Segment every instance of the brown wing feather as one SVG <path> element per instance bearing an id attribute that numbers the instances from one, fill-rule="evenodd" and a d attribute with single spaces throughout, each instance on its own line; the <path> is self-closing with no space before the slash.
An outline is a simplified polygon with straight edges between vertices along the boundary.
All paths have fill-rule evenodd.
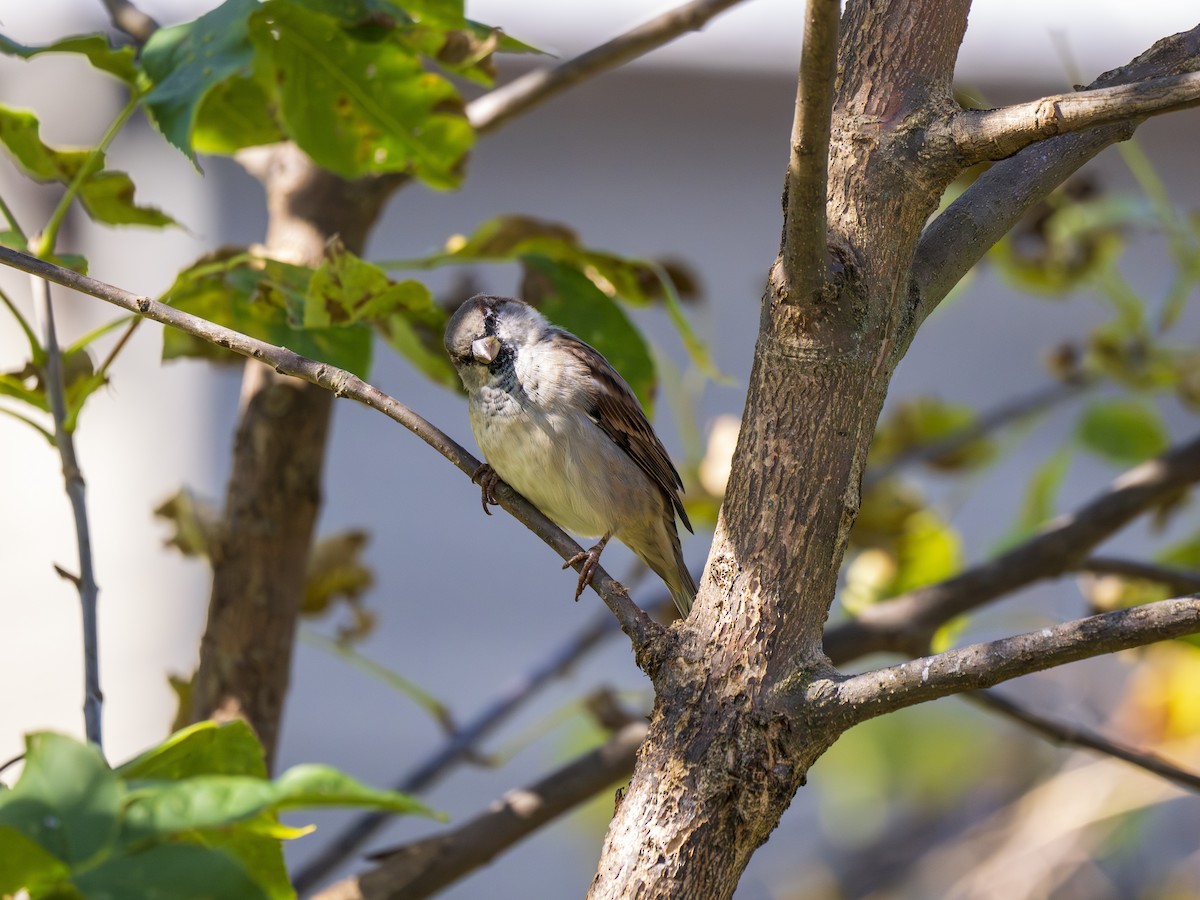
<path id="1" fill-rule="evenodd" d="M 598 351 L 566 332 L 559 333 L 566 338 L 565 347 L 580 359 L 582 364 L 594 374 L 595 380 L 587 392 L 590 417 L 613 441 L 625 451 L 662 491 L 689 532 L 693 530 L 679 495 L 683 488 L 682 481 L 669 456 L 647 419 L 632 389 Z"/>

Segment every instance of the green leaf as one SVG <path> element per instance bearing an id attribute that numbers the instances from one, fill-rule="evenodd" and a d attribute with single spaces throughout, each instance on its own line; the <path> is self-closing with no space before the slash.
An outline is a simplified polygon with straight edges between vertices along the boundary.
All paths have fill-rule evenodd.
<path id="1" fill-rule="evenodd" d="M 27 59 L 46 53 L 71 53 L 84 55 L 94 67 L 116 77 L 130 86 L 135 84 L 138 74 L 135 49 L 131 46 L 113 48 L 104 34 L 91 34 L 65 38 L 48 45 L 37 47 L 20 44 L 0 34 L 0 53 Z"/>
<path id="2" fill-rule="evenodd" d="M 189 844 L 161 844 L 134 855 L 115 857 L 88 871 L 75 877 L 74 883 L 88 900 L 122 900 L 126 898 L 153 898 L 157 900 L 216 900 L 223 897 L 232 900 L 267 900 L 270 896 L 232 856 L 220 850 Z"/>
<path id="3" fill-rule="evenodd" d="M 897 546 L 898 574 L 889 591 L 889 596 L 902 593 L 949 578 L 961 568 L 963 555 L 961 539 L 957 531 L 930 509 L 924 509 L 907 518 Z"/>
<path id="4" fill-rule="evenodd" d="M 435 303 L 427 287 L 414 279 L 394 283 L 382 269 L 355 256 L 337 242 L 328 247 L 323 264 L 315 271 L 309 284 L 304 306 L 305 325 L 310 328 L 358 322 L 373 325 L 391 345 L 428 377 L 449 386 L 456 386 L 459 380 L 444 351 L 442 337 L 447 319 L 446 312 Z"/>
<path id="5" fill-rule="evenodd" d="M 1041 464 L 1035 471 L 1029 482 L 1014 531 L 1009 540 L 1010 544 L 1031 534 L 1044 523 L 1054 517 L 1057 511 L 1056 499 L 1073 456 L 1073 448 L 1068 444 L 1059 449 Z"/>
<path id="6" fill-rule="evenodd" d="M 383 172 L 409 172 L 433 188 L 456 188 L 461 181 L 463 160 L 474 140 L 474 132 L 466 118 L 461 99 L 450 82 L 424 69 L 418 56 L 392 43 L 357 40 L 339 27 L 336 20 L 286 0 L 267 0 L 251 19 L 251 37 L 258 52 L 270 62 L 279 98 L 280 114 L 290 136 L 320 165 L 350 179 Z"/>
<path id="7" fill-rule="evenodd" d="M 413 814 L 437 818 L 444 818 L 413 798 L 397 792 L 371 788 L 328 766 L 308 764 L 296 766 L 283 773 L 276 781 L 278 794 L 273 808 L 279 811 L 322 806 L 349 806 L 402 814 Z"/>
<path id="8" fill-rule="evenodd" d="M 1137 463 L 1163 452 L 1169 444 L 1167 430 L 1158 411 L 1146 403 L 1132 399 L 1115 399 L 1091 403 L 1083 412 L 1077 427 L 1077 437 L 1081 444 L 1091 452 L 1116 464 L 1124 465 Z"/>
<path id="9" fill-rule="evenodd" d="M 255 54 L 249 38 L 248 18 L 260 9 L 257 0 L 227 0 L 222 5 L 191 22 L 157 30 L 146 43 L 142 55 L 143 67 L 154 85 L 144 98 L 148 112 L 166 139 L 196 163 L 193 129 L 202 106 L 213 89 L 232 79 L 247 81 L 254 75 Z M 228 124 L 233 114 L 227 109 L 207 119 L 205 135 L 216 142 L 216 123 Z M 243 97 L 233 103 L 228 92 L 219 97 L 226 107 L 242 108 Z M 217 130 L 225 146 L 233 147 L 238 141 Z M 251 121 L 251 133 L 260 134 L 261 125 Z"/>
<path id="10" fill-rule="evenodd" d="M 144 779 L 175 780 L 201 774 L 224 775 L 244 775 L 265 778 L 267 771 L 262 747 L 252 730 L 244 721 L 237 720 L 221 725 L 211 721 L 197 723 L 173 734 L 167 740 L 117 768 L 116 773 L 126 780 Z"/>
<path id="11" fill-rule="evenodd" d="M 87 178 L 80 187 L 79 198 L 91 218 L 96 221 L 112 225 L 138 225 L 150 227 L 164 227 L 177 224 L 173 218 L 157 208 L 137 205 L 134 201 L 135 187 L 128 174 L 118 171 L 101 171 Z"/>
<path id="12" fill-rule="evenodd" d="M 366 377 L 371 362 L 371 331 L 365 324 L 355 323 L 337 327 L 304 329 L 304 307 L 312 270 L 272 260 L 254 259 L 240 251 L 227 248 L 205 257 L 179 275 L 162 300 L 172 306 L 251 336 Z M 163 359 L 190 357 L 228 361 L 232 355 L 218 346 L 172 329 L 164 329 Z"/>
<path id="13" fill-rule="evenodd" d="M 532 255 L 524 258 L 525 265 L 545 278 L 549 288 L 540 298 L 538 306 L 550 320 L 571 332 L 600 352 L 626 380 L 649 415 L 651 410 L 656 381 L 654 361 L 642 336 L 630 322 L 621 308 L 578 269 L 543 256 Z"/>
<path id="14" fill-rule="evenodd" d="M 9 897 L 25 887 L 32 896 L 40 896 L 41 890 L 63 881 L 70 872 L 64 863 L 17 829 L 8 825 L 0 825 L 0 896 Z"/>
<path id="15" fill-rule="evenodd" d="M 191 832 L 204 832 L 255 820 L 267 813 L 321 806 L 350 806 L 396 813 L 433 815 L 427 807 L 407 795 L 369 788 L 329 766 L 305 765 L 288 770 L 274 782 L 249 776 L 198 775 L 174 781 L 131 781 L 122 822 L 122 845 L 129 846 Z"/>
<path id="16" fill-rule="evenodd" d="M 19 781 L 12 790 L 0 794 L 0 825 L 15 829 L 59 859 L 71 864 L 85 863 L 111 847 L 117 835 L 119 811 L 124 791 L 120 782 L 104 761 L 98 749 L 58 734 L 44 732 L 27 735 L 25 766 Z"/>
<path id="17" fill-rule="evenodd" d="M 172 218 L 156 208 L 137 205 L 134 201 L 134 184 L 126 173 L 114 170 L 104 170 L 105 154 L 87 149 L 56 150 L 41 141 L 38 118 L 31 112 L 0 106 L 0 140 L 25 173 L 36 180 L 70 185 L 80 176 L 84 167 L 90 164 L 91 168 L 79 185 L 79 199 L 92 220 L 111 225 L 132 224 L 159 227 L 176 224 Z"/>

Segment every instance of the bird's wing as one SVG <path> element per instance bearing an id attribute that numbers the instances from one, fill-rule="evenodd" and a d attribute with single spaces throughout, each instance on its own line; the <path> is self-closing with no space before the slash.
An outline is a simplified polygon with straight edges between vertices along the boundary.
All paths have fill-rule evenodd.
<path id="1" fill-rule="evenodd" d="M 584 393 L 589 417 L 612 440 L 628 454 L 662 491 L 689 532 L 693 530 L 679 495 L 683 488 L 682 481 L 669 456 L 647 419 L 634 393 L 625 381 L 598 351 L 566 332 L 560 332 L 565 339 L 564 349 L 579 360 L 582 366 L 593 375 Z"/>

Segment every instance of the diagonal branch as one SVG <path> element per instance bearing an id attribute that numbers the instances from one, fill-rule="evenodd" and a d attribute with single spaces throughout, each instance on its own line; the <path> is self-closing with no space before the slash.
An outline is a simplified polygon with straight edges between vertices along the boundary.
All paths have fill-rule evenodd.
<path id="1" fill-rule="evenodd" d="M 1061 517 L 1032 538 L 993 559 L 936 584 L 913 591 L 863 611 L 857 619 L 827 629 L 824 648 L 835 664 L 875 651 L 887 650 L 923 653 L 932 634 L 943 622 L 1031 583 L 1077 569 L 1090 550 L 1139 515 L 1170 498 L 1179 489 L 1200 480 L 1200 436 L 1121 475 L 1108 490 L 1071 514 Z"/>
<path id="2" fill-rule="evenodd" d="M 467 117 L 474 128 L 481 133 L 491 132 L 515 117 L 537 106 L 582 81 L 618 67 L 667 43 L 686 32 L 700 30 L 710 20 L 743 0 L 693 0 L 644 23 L 570 60 L 548 69 L 533 71 L 487 93 L 467 105 Z"/>
<path id="3" fill-rule="evenodd" d="M 481 463 L 441 431 L 402 404 L 348 372 L 175 309 L 167 305 L 4 247 L 0 247 L 0 263 L 89 295 L 273 367 L 280 374 L 294 376 L 331 392 L 337 397 L 351 398 L 396 420 L 469 476 L 475 472 Z M 631 638 L 640 663 L 652 677 L 660 661 L 653 651 L 664 630 L 633 602 L 623 587 L 598 567 L 592 586 L 613 612 L 625 633 Z M 581 552 L 581 548 L 530 503 L 504 485 L 495 492 L 500 505 L 544 541 L 565 560 Z"/>
<path id="4" fill-rule="evenodd" d="M 1187 789 L 1200 792 L 1200 776 L 1171 764 L 1155 754 L 1135 749 L 1101 735 L 1083 726 L 1062 723 L 1033 712 L 1022 705 L 991 690 L 965 693 L 964 698 L 992 712 L 1006 716 L 1054 743 L 1080 747 L 1119 759 Z"/>
<path id="5" fill-rule="evenodd" d="M 377 856 L 378 867 L 362 875 L 337 884 L 317 895 L 316 900 L 412 900 L 429 896 L 471 872 L 560 815 L 619 780 L 627 778 L 633 767 L 636 753 L 647 733 L 646 723 L 634 722 L 623 727 L 608 742 L 526 788 L 511 791 L 485 812 L 454 829 Z"/>
<path id="6" fill-rule="evenodd" d="M 838 680 L 823 678 L 808 683 L 805 693 L 810 701 L 842 717 L 848 727 L 889 712 L 950 695 L 991 686 L 1013 678 L 1087 658 L 1200 632 L 1200 596 L 1167 600 L 1089 617 L 986 643 L 980 643 Z"/>
<path id="7" fill-rule="evenodd" d="M 968 425 L 941 438 L 907 448 L 881 465 L 868 468 L 863 480 L 863 488 L 876 485 L 911 465 L 928 462 L 950 454 L 1011 424 L 1035 417 L 1059 404 L 1077 396 L 1095 385 L 1095 380 L 1082 377 L 1074 380 L 1050 383 L 1021 396 L 1011 398 L 992 409 L 982 413 Z"/>
<path id="8" fill-rule="evenodd" d="M 827 220 L 826 209 L 829 146 L 837 59 L 840 0 L 808 0 L 807 6 L 789 162 L 786 183 L 782 256 L 784 273 L 794 302 L 810 302 L 820 285 L 825 266 Z"/>
<path id="9" fill-rule="evenodd" d="M 1180 110 L 1200 104 L 1200 71 L 1183 74 L 1149 78 L 1129 84 L 1047 96 L 1037 100 L 990 110 L 963 109 L 954 114 L 943 124 L 966 165 L 1005 158 L 1034 143 L 1054 136 Z"/>
<path id="10" fill-rule="evenodd" d="M 941 301 L 950 290 L 1026 212 L 1104 148 L 1131 136 L 1138 122 L 1125 121 L 1051 138 L 1029 147 L 993 166 L 925 228 L 918 245 L 912 269 L 912 297 L 917 313 L 905 336 L 910 341 L 917 326 Z M 1200 70 L 1200 25 L 1189 31 L 1159 40 L 1153 47 L 1126 66 L 1103 75 L 1089 86 L 1090 90 Z"/>

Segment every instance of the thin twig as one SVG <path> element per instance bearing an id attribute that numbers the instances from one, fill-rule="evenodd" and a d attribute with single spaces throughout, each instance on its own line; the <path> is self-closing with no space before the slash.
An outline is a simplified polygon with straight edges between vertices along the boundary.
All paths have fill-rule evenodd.
<path id="1" fill-rule="evenodd" d="M 1166 600 L 1097 615 L 990 642 L 979 643 L 845 678 L 809 679 L 803 682 L 803 700 L 844 718 L 847 727 L 890 712 L 946 696 L 988 687 L 1017 677 L 1072 662 L 1138 646 L 1200 632 L 1200 597 L 1193 596 Z"/>
<path id="2" fill-rule="evenodd" d="M 1200 791 L 1200 775 L 1184 770 L 1149 752 L 1137 750 L 1106 737 L 1086 727 L 1057 721 L 1033 712 L 1020 704 L 991 690 L 963 693 L 963 698 L 992 711 L 1008 717 L 1056 744 L 1080 747 L 1122 760 L 1192 791 Z"/>
<path id="3" fill-rule="evenodd" d="M 1100 556 L 1087 557 L 1077 568 L 1078 571 L 1099 575 L 1111 575 L 1154 582 L 1167 588 L 1174 593 L 1185 594 L 1200 592 L 1200 571 L 1153 563 Z"/>
<path id="4" fill-rule="evenodd" d="M 787 181 L 785 220 L 782 252 L 783 268 L 792 302 L 809 303 L 824 278 L 827 236 L 826 204 L 831 120 L 837 60 L 840 0 L 808 0 L 807 4 Z"/>
<path id="5" fill-rule="evenodd" d="M 548 100 L 579 82 L 618 67 L 667 43 L 686 32 L 700 30 L 709 20 L 743 0 L 693 0 L 636 27 L 572 59 L 551 68 L 530 72 L 470 102 L 467 107 L 467 118 L 478 133 L 485 134 L 498 128 L 509 120 Z"/>
<path id="6" fill-rule="evenodd" d="M 129 36 L 138 44 L 144 44 L 159 26 L 156 20 L 136 7 L 128 0 L 102 0 L 112 22 L 115 27 Z"/>
<path id="7" fill-rule="evenodd" d="M 606 636 L 614 632 L 614 621 L 610 615 L 600 615 L 552 653 L 536 667 L 512 684 L 469 722 L 459 729 L 428 758 L 395 783 L 394 790 L 406 793 L 420 793 L 440 779 L 450 768 L 475 754 L 480 741 L 497 728 L 543 687 L 563 675 Z M 358 817 L 294 874 L 292 881 L 297 891 L 303 894 L 313 888 L 352 855 L 381 828 L 392 820 L 390 816 L 368 812 Z"/>
<path id="8" fill-rule="evenodd" d="M 870 487 L 894 475 L 900 469 L 947 455 L 1014 422 L 1035 416 L 1075 396 L 1094 385 L 1095 381 L 1083 379 L 1069 382 L 1057 382 L 1036 389 L 1028 394 L 1014 398 L 979 416 L 969 425 L 939 440 L 917 445 L 902 451 L 882 465 L 869 469 L 864 477 L 863 488 Z"/>
<path id="9" fill-rule="evenodd" d="M 643 741 L 649 726 L 640 722 L 626 725 L 601 747 L 582 756 L 532 785 L 511 791 L 482 814 L 452 830 L 381 854 L 378 867 L 360 876 L 346 880 L 317 895 L 317 900 L 385 900 L 412 900 L 428 896 L 470 873 L 558 816 L 631 773 L 637 750 Z"/>
<path id="10" fill-rule="evenodd" d="M 145 297 L 5 247 L 0 247 L 0 263 L 105 301 L 270 366 L 278 373 L 294 376 L 332 392 L 335 396 L 351 398 L 396 420 L 469 476 L 480 467 L 477 459 L 421 416 L 351 373 L 235 331 Z M 624 588 L 598 567 L 591 587 L 603 598 L 632 642 L 640 665 L 654 678 L 661 660 L 654 648 L 665 631 L 632 601 Z M 495 492 L 500 505 L 544 541 L 565 560 L 580 554 L 582 548 L 531 504 L 503 484 Z"/>
<path id="11" fill-rule="evenodd" d="M 1008 157 L 1030 144 L 1058 135 L 1179 110 L 1200 104 L 1200 73 L 1152 77 L 1132 83 L 1048 96 L 1034 101 L 988 110 L 963 109 L 953 114 L 944 125 L 967 165 Z"/>
<path id="12" fill-rule="evenodd" d="M 1135 518 L 1176 494 L 1178 490 L 1200 480 L 1200 436 L 1122 474 L 1107 491 L 1067 516 L 1060 517 L 1030 539 L 988 561 L 941 582 L 912 591 L 862 611 L 856 619 L 833 626 L 825 632 L 825 650 L 835 664 L 878 650 L 923 653 L 933 632 L 948 620 L 1034 582 L 1073 571 L 1094 547 Z"/>
<path id="13" fill-rule="evenodd" d="M 48 281 L 36 276 L 31 279 L 35 304 L 43 324 L 45 360 L 45 385 L 51 408 L 56 446 L 59 450 L 65 487 L 73 511 L 79 560 L 79 574 L 70 578 L 77 587 L 81 602 L 84 660 L 84 700 L 83 709 L 87 741 L 102 749 L 102 694 L 100 686 L 97 605 L 99 592 L 94 573 L 84 480 L 76 456 L 72 434 L 65 426 L 67 412 L 62 361 L 56 331 Z"/>

